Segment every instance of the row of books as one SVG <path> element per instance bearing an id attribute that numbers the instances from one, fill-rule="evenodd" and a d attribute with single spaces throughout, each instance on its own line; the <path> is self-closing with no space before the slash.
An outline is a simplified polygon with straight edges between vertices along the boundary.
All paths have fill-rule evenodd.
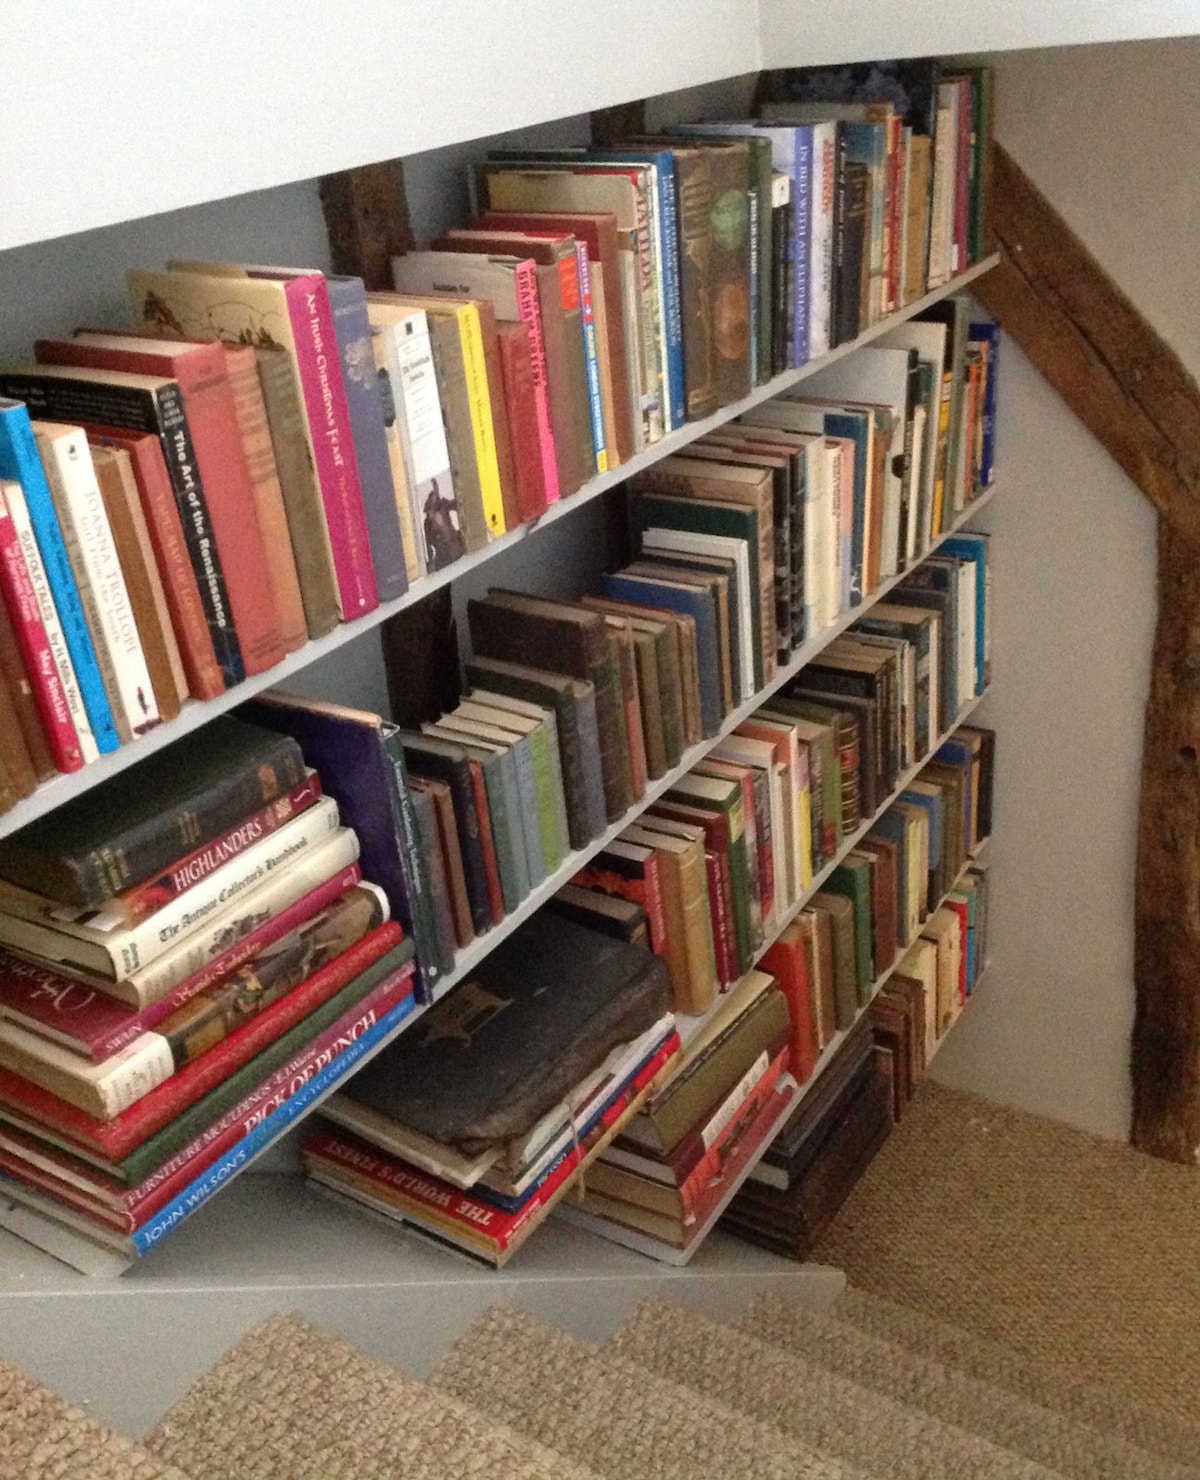
<path id="1" fill-rule="evenodd" d="M 394 259 L 395 293 L 367 293 L 359 279 L 300 269 L 199 262 L 128 274 L 132 331 L 83 330 L 35 344 L 36 363 L 0 375 L 0 720 L 0 807 L 9 807 L 53 773 L 74 770 L 177 714 L 185 698 L 208 699 L 501 535 L 685 423 L 727 405 L 786 365 L 799 365 L 977 259 L 985 246 L 987 69 L 944 75 L 926 62 L 878 78 L 825 78 L 820 103 L 796 93 L 790 122 L 707 125 L 598 150 L 503 155 L 472 171 L 477 215 L 424 250 Z M 995 342 L 967 339 L 960 324 L 875 428 L 896 447 L 909 435 L 909 473 L 887 475 L 881 549 L 865 550 L 887 572 L 939 528 L 938 497 L 958 508 L 954 477 L 974 412 L 977 362 Z M 942 436 L 942 374 L 963 369 L 952 396 L 944 493 L 926 490 Z M 856 517 L 862 518 L 862 467 L 856 475 Z M 863 273 L 838 255 L 857 250 Z"/>
<path id="2" fill-rule="evenodd" d="M 387 893 L 362 875 L 360 840 L 291 735 L 222 715 L 213 724 L 3 841 L 0 862 L 0 1177 L 6 1199 L 130 1258 L 153 1248 L 401 1025 L 415 1007 L 413 942 L 393 919 Z"/>
<path id="3" fill-rule="evenodd" d="M 645 1100 L 680 1052 L 666 968 L 655 953 L 579 924 L 545 908 L 494 950 L 472 976 L 431 1008 L 419 1023 L 321 1107 L 330 1127 L 315 1131 L 302 1148 L 305 1169 L 318 1185 L 497 1266 L 504 1265 L 566 1195 L 598 1152 Z"/>
<path id="4" fill-rule="evenodd" d="M 691 1256 L 744 1174 L 763 1186 L 789 1192 L 800 1152 L 812 1152 L 812 1104 L 824 1104 L 842 1085 L 838 1065 L 854 1026 L 867 1017 L 898 1059 L 890 1062 L 888 1121 L 907 1098 L 936 1046 L 955 1020 L 978 975 L 986 929 L 986 870 L 970 860 L 989 833 L 994 739 L 990 731 L 959 728 L 895 803 L 854 847 L 749 972 L 737 981 L 706 1017 L 682 1028 L 683 1047 L 668 1079 L 587 1171 L 583 1198 L 567 1215 L 588 1228 L 677 1263 Z M 779 1126 L 788 1084 L 804 1086 L 820 1065 L 824 1069 L 817 1085 Z"/>

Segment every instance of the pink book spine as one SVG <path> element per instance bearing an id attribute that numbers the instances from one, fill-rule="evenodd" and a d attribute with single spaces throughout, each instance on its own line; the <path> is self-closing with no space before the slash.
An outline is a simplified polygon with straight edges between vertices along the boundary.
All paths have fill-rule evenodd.
<path id="1" fill-rule="evenodd" d="M 354 620 L 379 606 L 379 602 L 346 397 L 327 286 L 323 277 L 305 274 L 284 282 L 302 391 L 311 431 L 316 465 L 344 621 Z"/>
<path id="2" fill-rule="evenodd" d="M 519 318 L 529 326 L 531 355 L 538 433 L 544 476 L 546 504 L 560 501 L 561 492 L 550 410 L 545 346 L 541 321 L 535 263 L 528 259 L 519 263 L 515 270 L 515 285 Z"/>
<path id="3" fill-rule="evenodd" d="M 158 1001 L 135 1013 L 102 991 L 0 951 L 0 1016 L 13 1016 L 35 1030 L 40 1026 L 57 1040 L 68 1038 L 98 1064 L 156 1025 L 182 1005 L 354 888 L 361 881 L 361 870 L 356 863 L 344 869 L 263 924 Z"/>
<path id="4" fill-rule="evenodd" d="M 80 770 L 85 762 L 44 624 L 41 618 L 34 589 L 4 492 L 0 484 L 0 596 L 8 607 L 54 762 L 60 771 L 65 773 Z"/>
<path id="5" fill-rule="evenodd" d="M 221 1154 L 252 1131 L 262 1120 L 303 1088 L 308 1081 L 412 993 L 415 966 L 410 962 L 396 972 L 390 973 L 363 999 L 305 1048 L 155 1171 L 131 1192 L 132 1206 L 138 1208 L 140 1223 L 156 1209 L 147 1204 L 158 1191 L 155 1207 L 163 1204 Z M 170 1195 L 161 1198 L 161 1188 L 170 1181 L 172 1188 Z"/>

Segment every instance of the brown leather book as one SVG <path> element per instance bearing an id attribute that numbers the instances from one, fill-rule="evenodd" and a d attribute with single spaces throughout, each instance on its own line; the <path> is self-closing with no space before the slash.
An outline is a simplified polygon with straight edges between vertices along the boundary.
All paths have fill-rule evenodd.
<path id="1" fill-rule="evenodd" d="M 119 448 L 96 446 L 90 449 L 98 481 L 160 715 L 163 720 L 175 719 L 188 692 L 188 686 L 163 587 L 139 497 L 130 454 Z"/>
<path id="2" fill-rule="evenodd" d="M 42 727 L 32 687 L 25 669 L 7 605 L 0 599 L 0 676 L 3 680 L 14 711 L 14 717 L 37 781 L 47 780 L 57 773 Z"/>
<path id="3" fill-rule="evenodd" d="M 547 508 L 545 477 L 539 440 L 536 395 L 531 355 L 530 329 L 526 323 L 502 322 L 497 324 L 497 348 L 513 463 L 513 473 L 518 520 L 528 522 L 540 516 Z"/>
<path id="4" fill-rule="evenodd" d="M 871 877 L 872 891 L 871 902 L 876 971 L 887 970 L 895 959 L 900 944 L 897 902 L 897 846 L 892 840 L 868 836 L 860 842 L 850 855 L 867 855 L 875 861 Z"/>
<path id="5" fill-rule="evenodd" d="M 852 1024 L 857 1012 L 857 974 L 854 932 L 854 906 L 848 898 L 825 891 L 818 891 L 810 901 L 811 908 L 828 916 L 832 930 L 833 952 L 834 1019 L 838 1029 L 846 1029 Z"/>
<path id="6" fill-rule="evenodd" d="M 441 847 L 444 859 L 447 886 L 456 942 L 460 949 L 476 937 L 475 935 L 451 791 L 447 782 L 410 773 L 409 777 L 410 787 L 429 792 L 434 806 Z"/>

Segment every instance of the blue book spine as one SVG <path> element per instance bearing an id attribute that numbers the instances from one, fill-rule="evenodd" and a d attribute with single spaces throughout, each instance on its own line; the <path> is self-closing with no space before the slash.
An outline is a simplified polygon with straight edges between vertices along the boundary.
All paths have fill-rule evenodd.
<path id="1" fill-rule="evenodd" d="M 969 536 L 956 536 L 943 541 L 940 552 L 961 560 L 972 560 L 976 566 L 975 695 L 982 695 L 986 684 L 985 666 L 987 589 L 987 541 Z"/>
<path id="2" fill-rule="evenodd" d="M 999 344 L 1000 340 L 999 325 L 989 322 L 971 323 L 969 330 L 969 339 L 985 341 L 988 345 L 987 362 L 987 380 L 984 403 L 982 448 L 980 474 L 980 484 L 983 489 L 992 485 L 994 473 L 995 437 L 995 419 Z"/>
<path id="3" fill-rule="evenodd" d="M 26 406 L 22 402 L 0 401 L 0 476 L 21 483 L 36 540 L 44 564 L 85 709 L 98 749 L 102 754 L 114 751 L 120 743 L 60 526 L 36 446 Z"/>
<path id="4" fill-rule="evenodd" d="M 358 277 L 330 276 L 327 283 L 334 326 L 369 539 L 371 559 L 381 600 L 401 596 L 407 589 L 407 574 L 387 443 L 364 286 Z"/>
<path id="5" fill-rule="evenodd" d="M 576 261 L 580 294 L 582 327 L 588 390 L 589 411 L 595 455 L 596 471 L 601 474 L 608 470 L 609 461 L 604 420 L 599 365 L 598 342 L 592 295 L 590 266 L 586 246 L 582 241 L 576 241 Z"/>
<path id="6" fill-rule="evenodd" d="M 267 1147 L 304 1114 L 318 1098 L 347 1075 L 365 1054 L 388 1037 L 414 1009 L 414 998 L 410 995 L 396 1006 L 238 1142 L 174 1199 L 131 1235 L 137 1255 L 143 1255 L 202 1205 L 246 1166 L 254 1155 Z"/>
<path id="7" fill-rule="evenodd" d="M 794 285 L 793 335 L 793 367 L 802 367 L 810 359 L 812 297 L 811 264 L 813 147 L 813 128 L 809 125 L 795 127 L 793 174 L 793 204 L 794 240 L 790 250 L 793 263 Z"/>

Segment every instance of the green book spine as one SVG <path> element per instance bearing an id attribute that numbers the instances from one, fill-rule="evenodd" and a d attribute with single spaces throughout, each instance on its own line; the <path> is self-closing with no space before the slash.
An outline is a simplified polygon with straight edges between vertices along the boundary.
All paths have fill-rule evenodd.
<path id="1" fill-rule="evenodd" d="M 661 704 L 661 722 L 666 768 L 670 769 L 679 763 L 684 747 L 682 703 L 682 680 L 678 647 L 673 633 L 669 628 L 655 644 L 655 652 L 658 669 L 658 681 Z"/>
<path id="2" fill-rule="evenodd" d="M 615 821 L 626 813 L 634 798 L 617 639 L 606 634 L 604 640 L 604 656 L 589 674 L 595 689 L 605 795 L 609 821 Z"/>
<path id="3" fill-rule="evenodd" d="M 137 1186 L 165 1162 L 197 1138 L 223 1114 L 241 1102 L 256 1087 L 321 1034 L 385 978 L 413 957 L 414 947 L 411 939 L 405 939 L 297 1024 L 134 1150 L 119 1166 L 117 1176 L 128 1185 Z"/>
<path id="4" fill-rule="evenodd" d="M 870 865 L 865 860 L 847 859 L 832 872 L 824 887 L 827 892 L 839 894 L 850 900 L 854 910 L 854 936 L 857 998 L 860 1008 L 869 1002 L 874 975 L 870 881 Z"/>
<path id="5" fill-rule="evenodd" d="M 512 763 L 513 775 L 517 789 L 521 829 L 530 888 L 537 887 L 546 877 L 547 867 L 542 838 L 541 801 L 537 785 L 531 746 L 527 736 L 522 736 L 509 747 Z"/>
<path id="6" fill-rule="evenodd" d="M 559 833 L 558 790 L 556 784 L 556 759 L 545 725 L 541 725 L 536 729 L 531 731 L 527 738 L 532 766 L 541 846 L 546 872 L 553 873 L 561 864 L 565 855 L 566 841 Z"/>
<path id="7" fill-rule="evenodd" d="M 439 975 L 447 972 L 453 967 L 453 952 L 446 950 L 437 930 L 432 899 L 432 883 L 426 855 L 422 847 L 408 782 L 407 768 L 401 739 L 395 728 L 384 727 L 382 748 L 391 765 L 396 784 L 395 796 L 397 821 L 412 888 L 412 899 L 410 905 L 420 961 L 434 962 Z"/>

